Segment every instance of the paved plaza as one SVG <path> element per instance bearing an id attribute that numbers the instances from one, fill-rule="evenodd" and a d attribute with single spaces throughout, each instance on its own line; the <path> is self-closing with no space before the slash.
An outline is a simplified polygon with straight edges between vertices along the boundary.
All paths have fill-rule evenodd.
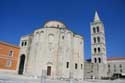
<path id="1" fill-rule="evenodd" d="M 83 80 L 85 81 L 71 80 L 72 81 L 68 80 L 55 80 L 45 79 L 41 80 L 41 78 L 36 78 L 27 76 L 15 75 L 4 74 L 0 74 L 0 83 L 125 83 L 125 80 L 118 80 L 120 79 L 116 80 Z"/>

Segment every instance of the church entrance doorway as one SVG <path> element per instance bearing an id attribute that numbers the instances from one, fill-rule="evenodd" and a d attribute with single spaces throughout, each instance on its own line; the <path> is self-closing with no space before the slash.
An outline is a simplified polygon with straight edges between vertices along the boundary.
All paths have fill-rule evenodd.
<path id="1" fill-rule="evenodd" d="M 18 74 L 22 75 L 24 70 L 25 57 L 24 53 L 23 55 L 20 56 L 20 60 L 19 67 Z"/>
<path id="2" fill-rule="evenodd" d="M 47 69 L 47 76 L 51 76 L 51 66 L 48 66 Z"/>

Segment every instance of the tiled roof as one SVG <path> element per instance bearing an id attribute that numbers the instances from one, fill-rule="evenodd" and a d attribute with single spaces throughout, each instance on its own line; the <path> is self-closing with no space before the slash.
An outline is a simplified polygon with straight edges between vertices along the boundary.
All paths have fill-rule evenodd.
<path id="1" fill-rule="evenodd" d="M 106 59 L 109 61 L 114 60 L 125 60 L 125 57 L 115 57 L 114 58 L 110 58 Z"/>
<path id="2" fill-rule="evenodd" d="M 21 47 L 11 44 L 6 42 L 0 41 L 0 44 L 2 44 L 14 47 L 19 48 Z"/>

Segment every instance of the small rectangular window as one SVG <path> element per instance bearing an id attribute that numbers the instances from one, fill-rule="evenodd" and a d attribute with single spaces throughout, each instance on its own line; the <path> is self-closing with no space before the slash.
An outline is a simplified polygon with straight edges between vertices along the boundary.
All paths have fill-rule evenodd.
<path id="1" fill-rule="evenodd" d="M 120 69 L 121 74 L 122 73 L 122 69 Z"/>
<path id="2" fill-rule="evenodd" d="M 62 36 L 62 39 L 64 39 L 64 36 Z"/>
<path id="3" fill-rule="evenodd" d="M 108 68 L 110 68 L 110 64 L 108 64 Z"/>
<path id="4" fill-rule="evenodd" d="M 44 31 L 39 32 L 42 33 L 44 33 Z"/>
<path id="5" fill-rule="evenodd" d="M 81 66 L 81 70 L 83 66 L 83 65 L 82 63 Z"/>
<path id="6" fill-rule="evenodd" d="M 114 69 L 114 72 L 116 72 L 116 69 Z"/>
<path id="7" fill-rule="evenodd" d="M 7 60 L 6 66 L 9 67 L 11 67 L 12 63 L 12 61 L 11 60 Z"/>
<path id="8" fill-rule="evenodd" d="M 75 63 L 75 69 L 77 69 L 77 63 Z"/>
<path id="9" fill-rule="evenodd" d="M 116 65 L 114 65 L 114 72 L 116 72 Z"/>
<path id="10" fill-rule="evenodd" d="M 110 73 L 110 69 L 108 69 L 108 73 Z"/>
<path id="11" fill-rule="evenodd" d="M 48 66 L 47 69 L 47 76 L 51 76 L 51 66 Z"/>
<path id="12" fill-rule="evenodd" d="M 122 68 L 122 65 L 120 63 L 119 67 Z"/>
<path id="13" fill-rule="evenodd" d="M 66 63 L 66 68 L 69 68 L 69 62 Z"/>
<path id="14" fill-rule="evenodd" d="M 13 51 L 11 49 L 8 54 L 8 56 L 13 56 Z"/>

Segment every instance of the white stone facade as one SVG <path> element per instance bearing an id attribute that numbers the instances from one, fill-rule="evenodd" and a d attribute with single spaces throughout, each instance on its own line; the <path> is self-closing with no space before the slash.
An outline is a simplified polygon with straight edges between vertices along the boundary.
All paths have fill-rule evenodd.
<path id="1" fill-rule="evenodd" d="M 107 76 L 110 77 L 114 77 L 119 78 L 123 76 L 125 76 L 125 58 L 110 58 L 106 61 L 108 61 L 107 68 L 108 66 Z"/>
<path id="2" fill-rule="evenodd" d="M 33 32 L 32 34 L 25 36 L 21 37 L 20 44 L 20 57 L 19 66 L 21 67 L 19 70 L 19 72 L 17 73 L 32 76 L 36 76 L 38 77 L 44 74 L 47 75 L 47 78 L 56 79 L 67 79 L 71 77 L 75 79 L 83 79 L 84 61 L 84 49 L 83 47 L 84 43 L 83 39 L 84 40 L 82 36 L 75 34 L 71 31 L 67 29 L 67 28 L 62 22 L 56 21 L 49 21 L 44 24 L 43 28 L 38 29 Z M 21 60 L 21 56 L 24 55 L 25 55 L 24 68 L 21 66 L 20 66 Z M 23 69 L 21 70 L 20 70 L 21 68 Z M 22 63 L 23 65 L 23 62 Z"/>
<path id="3" fill-rule="evenodd" d="M 93 65 L 93 77 L 99 79 L 103 77 L 107 77 L 107 67 L 106 69 L 107 65 L 106 67 L 107 62 L 106 49 L 105 36 L 104 27 L 103 23 L 100 19 L 97 12 L 95 14 L 94 20 L 91 24 L 91 52 L 92 56 L 91 57 L 93 58 L 91 58 Z"/>
<path id="4" fill-rule="evenodd" d="M 106 51 L 106 47 L 105 36 L 104 26 L 98 15 L 97 11 L 95 14 L 94 20 L 91 24 L 91 59 L 86 61 L 85 60 L 84 69 L 84 78 L 87 79 L 99 79 L 104 78 L 102 79 L 109 78 L 121 78 L 125 77 L 125 58 L 113 58 L 107 59 Z"/>
<path id="5" fill-rule="evenodd" d="M 92 59 L 92 63 L 102 63 L 106 64 L 107 63 L 106 48 L 105 36 L 104 27 L 103 23 L 100 19 L 97 12 L 95 14 L 94 20 L 91 24 L 91 49 Z"/>

